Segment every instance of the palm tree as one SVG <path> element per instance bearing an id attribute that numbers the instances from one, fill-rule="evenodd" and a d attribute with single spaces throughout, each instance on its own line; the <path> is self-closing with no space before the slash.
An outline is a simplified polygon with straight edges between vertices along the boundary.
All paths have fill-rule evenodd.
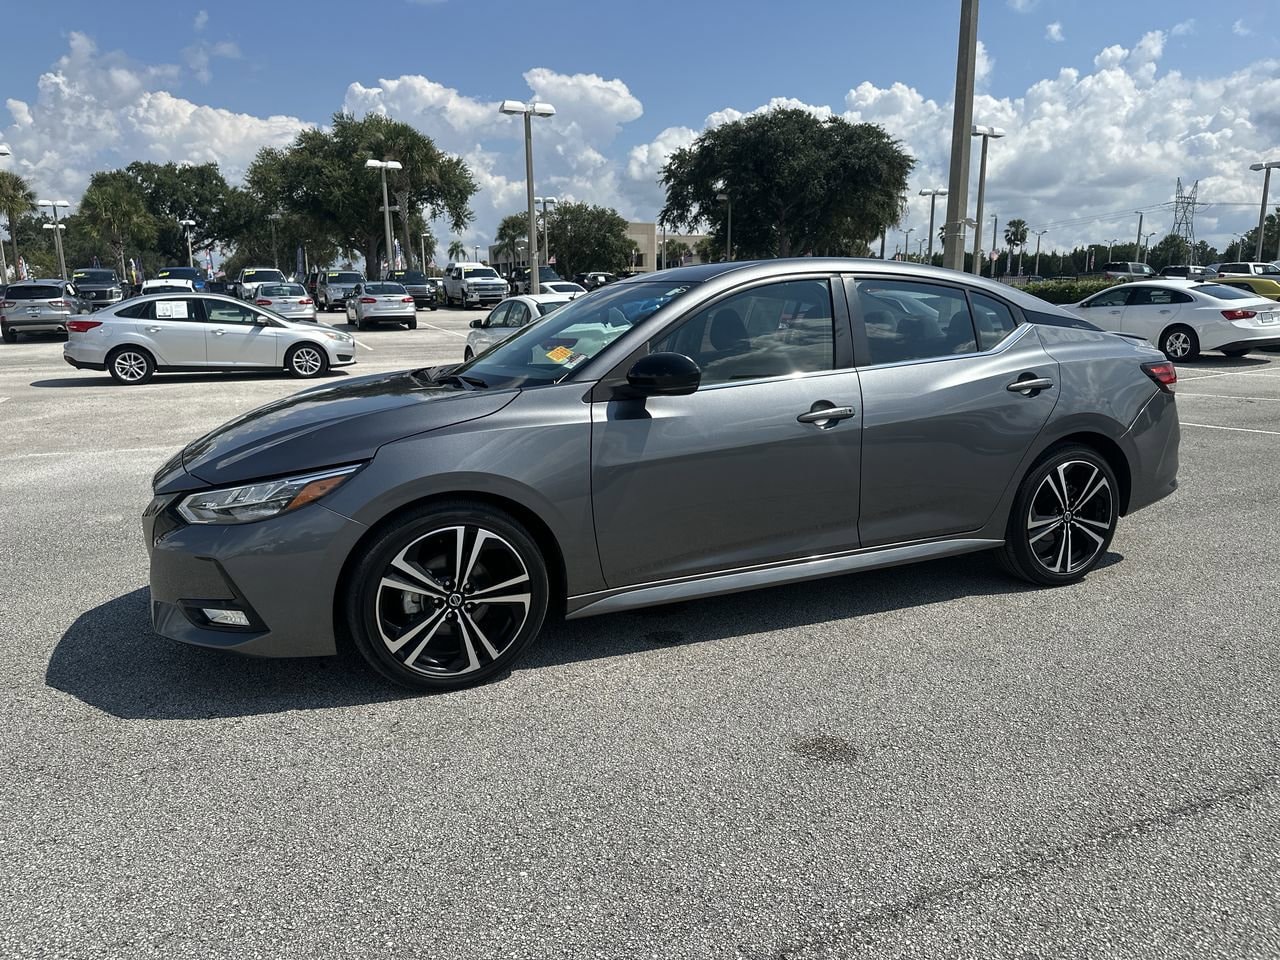
<path id="1" fill-rule="evenodd" d="M 23 216 L 36 210 L 36 198 L 34 193 L 26 182 L 21 176 L 10 171 L 0 171 L 0 209 L 7 217 L 13 248 L 15 270 L 19 260 L 19 251 L 16 233 L 16 221 Z"/>
<path id="2" fill-rule="evenodd" d="M 457 261 L 465 258 L 466 252 L 466 247 L 460 239 L 455 239 L 449 244 L 448 251 L 448 256 L 451 261 Z"/>
<path id="3" fill-rule="evenodd" d="M 155 222 L 147 211 L 137 187 L 127 175 L 119 171 L 94 173 L 82 199 L 80 213 L 96 233 L 105 239 L 112 249 L 121 277 L 126 275 L 124 253 L 131 243 L 147 243 L 155 234 Z"/>
<path id="4" fill-rule="evenodd" d="M 1011 219 L 1006 225 L 1004 232 L 1004 238 L 1011 250 L 1016 247 L 1019 253 L 1018 270 L 1019 275 L 1021 274 L 1022 258 L 1022 252 L 1025 247 L 1028 235 L 1028 225 L 1023 219 Z"/>

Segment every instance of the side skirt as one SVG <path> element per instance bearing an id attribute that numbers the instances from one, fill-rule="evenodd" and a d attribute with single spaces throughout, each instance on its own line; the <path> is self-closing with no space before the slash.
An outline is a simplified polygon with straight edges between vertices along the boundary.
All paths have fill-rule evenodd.
<path id="1" fill-rule="evenodd" d="M 829 577 L 991 549 L 1001 546 L 1003 539 L 952 539 L 875 548 L 825 557 L 804 559 L 775 564 L 597 592 L 568 598 L 566 619 L 574 619 L 674 602 L 683 601 Z"/>

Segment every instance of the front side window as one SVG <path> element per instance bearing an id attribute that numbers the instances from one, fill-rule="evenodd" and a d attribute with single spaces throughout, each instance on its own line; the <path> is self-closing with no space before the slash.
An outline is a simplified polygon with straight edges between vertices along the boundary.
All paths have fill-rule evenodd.
<path id="1" fill-rule="evenodd" d="M 870 365 L 940 358 L 974 352 L 978 344 L 964 290 L 934 284 L 895 280 L 863 279 L 855 283 L 856 299 L 867 337 Z M 999 327 L 999 317 L 991 321 Z M 990 336 L 999 335 L 994 328 Z"/>
<path id="2" fill-rule="evenodd" d="M 529 313 L 527 307 L 522 303 L 517 301 L 512 303 L 509 311 L 506 316 L 504 325 L 508 327 L 515 328 L 521 327 L 528 323 L 529 317 Z"/>
<path id="3" fill-rule="evenodd" d="M 833 313 L 828 280 L 808 279 L 769 284 L 735 294 L 697 313 L 651 344 L 651 352 L 676 352 L 690 357 L 701 367 L 703 385 L 834 370 L 835 346 Z"/>
<path id="4" fill-rule="evenodd" d="M 257 312 L 246 306 L 218 300 L 209 300 L 205 304 L 209 322 L 216 323 L 243 324 L 252 324 L 256 322 L 258 316 Z"/>
<path id="5" fill-rule="evenodd" d="M 494 327 L 505 326 L 506 322 L 506 317 L 512 305 L 511 302 L 503 302 L 490 313 L 483 325 L 487 327 Z"/>

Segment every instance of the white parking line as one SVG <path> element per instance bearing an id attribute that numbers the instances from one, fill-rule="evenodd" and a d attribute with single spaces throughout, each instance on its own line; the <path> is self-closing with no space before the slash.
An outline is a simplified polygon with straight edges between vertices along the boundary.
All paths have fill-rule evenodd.
<path id="1" fill-rule="evenodd" d="M 2 403 L 10 399 L 9 397 L 0 397 L 0 403 Z"/>
<path id="2" fill-rule="evenodd" d="M 1276 397 L 1250 397 L 1231 395 L 1199 394 L 1180 391 L 1177 393 L 1178 399 L 1199 398 L 1225 399 L 1255 401 L 1280 402 L 1280 398 Z"/>
<path id="3" fill-rule="evenodd" d="M 467 334 L 465 334 L 443 328 L 426 321 L 420 321 L 423 325 L 444 333 L 463 339 L 467 339 Z"/>
<path id="4" fill-rule="evenodd" d="M 1280 436 L 1280 431 L 1275 431 L 1225 426 L 1194 423 L 1182 421 L 1181 426 L 1197 427 L 1238 432 L 1244 432 Z"/>
<path id="5" fill-rule="evenodd" d="M 1243 376 L 1251 376 L 1280 377 L 1280 374 L 1266 372 L 1264 371 L 1229 371 L 1203 375 L 1194 377 L 1179 377 L 1179 383 L 1192 382 L 1198 380 L 1234 375 Z"/>

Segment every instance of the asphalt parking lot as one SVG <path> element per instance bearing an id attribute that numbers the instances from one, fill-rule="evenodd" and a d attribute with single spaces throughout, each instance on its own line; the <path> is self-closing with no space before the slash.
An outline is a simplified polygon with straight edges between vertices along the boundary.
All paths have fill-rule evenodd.
<path id="1" fill-rule="evenodd" d="M 1280 353 L 1181 366 L 1182 484 L 1176 495 L 1122 521 L 1109 558 L 1082 584 L 1044 592 L 1008 580 L 982 555 L 554 626 L 510 676 L 478 689 L 424 698 L 390 690 L 353 660 L 259 661 L 181 647 L 151 634 L 139 518 L 154 468 L 187 441 L 244 410 L 301 388 L 300 382 L 268 375 L 162 375 L 136 389 L 66 366 L 55 338 L 0 346 L 0 556 L 7 584 L 0 610 L 0 917 L 0 957 L 1013 957 L 1252 957 L 1280 955 L 1280 660 L 1276 611 L 1280 589 Z M 370 330 L 352 375 L 460 359 L 467 322 L 481 312 L 421 312 L 418 330 Z M 327 603 L 296 584 L 298 603 Z"/>

